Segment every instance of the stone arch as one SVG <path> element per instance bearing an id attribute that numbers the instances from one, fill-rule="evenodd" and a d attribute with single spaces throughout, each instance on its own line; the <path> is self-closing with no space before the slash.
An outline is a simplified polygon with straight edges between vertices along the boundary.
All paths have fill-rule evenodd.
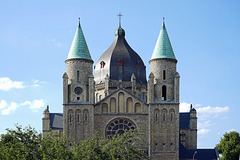
<path id="1" fill-rule="evenodd" d="M 81 120 L 81 113 L 80 109 L 77 109 L 75 113 L 75 118 L 76 124 L 80 124 Z"/>
<path id="2" fill-rule="evenodd" d="M 124 101 L 125 103 L 124 98 L 124 93 L 122 92 L 121 91 L 118 95 L 118 113 L 124 113 L 125 111 L 125 104 Z"/>
<path id="3" fill-rule="evenodd" d="M 89 116 L 89 112 L 86 108 L 83 112 L 83 120 L 84 124 L 83 129 L 83 135 L 84 139 L 88 139 L 90 135 L 89 132 L 90 134 L 90 127 L 89 123 L 90 125 L 89 121 L 90 117 Z"/>
<path id="4" fill-rule="evenodd" d="M 160 121 L 160 113 L 159 109 L 155 109 L 154 112 L 154 121 L 155 123 L 159 123 Z"/>
<path id="5" fill-rule="evenodd" d="M 128 97 L 126 103 L 126 112 L 129 113 L 133 113 L 133 101 L 131 97 Z"/>
<path id="6" fill-rule="evenodd" d="M 74 120 L 73 116 L 74 118 L 73 111 L 71 108 L 69 111 L 68 109 L 68 119 L 67 117 L 69 124 L 72 124 Z"/>
<path id="7" fill-rule="evenodd" d="M 172 123 L 176 122 L 175 121 L 175 117 L 176 119 L 175 114 L 175 110 L 174 109 L 170 109 L 169 114 L 170 118 L 169 116 L 169 121 Z"/>
<path id="8" fill-rule="evenodd" d="M 67 121 L 68 127 L 67 125 L 68 130 L 68 134 L 69 138 L 74 138 L 74 127 L 73 124 L 74 120 L 73 116 L 74 118 L 74 113 L 72 109 L 71 109 L 69 111 L 68 109 L 67 118 L 68 123 Z"/>
<path id="9" fill-rule="evenodd" d="M 141 104 L 138 102 L 136 103 L 135 104 L 135 113 L 141 113 L 142 112 L 141 108 Z"/>
<path id="10" fill-rule="evenodd" d="M 110 112 L 112 113 L 116 113 L 116 100 L 113 96 L 110 100 Z"/>
<path id="11" fill-rule="evenodd" d="M 80 142 L 81 138 L 80 138 L 82 135 L 82 124 L 81 126 L 82 122 L 81 123 L 82 119 L 82 116 L 80 108 L 79 110 L 78 108 L 75 112 L 75 138 L 76 142 Z"/>
<path id="12" fill-rule="evenodd" d="M 102 106 L 102 113 L 108 113 L 108 104 L 107 103 L 103 103 Z"/>
<path id="13" fill-rule="evenodd" d="M 162 122 L 165 123 L 167 122 L 167 110 L 165 108 L 161 110 L 161 112 Z"/>

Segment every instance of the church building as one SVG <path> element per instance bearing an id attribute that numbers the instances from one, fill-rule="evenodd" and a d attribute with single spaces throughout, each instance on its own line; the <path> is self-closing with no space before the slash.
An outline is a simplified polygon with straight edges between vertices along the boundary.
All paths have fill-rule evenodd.
<path id="1" fill-rule="evenodd" d="M 163 20 L 162 27 L 149 63 L 150 69 L 150 73 L 146 79 L 146 67 L 140 56 L 132 49 L 125 38 L 125 31 L 121 26 L 121 22 L 119 22 L 119 27 L 115 30 L 114 39 L 111 45 L 100 57 L 93 67 L 94 62 L 91 57 L 81 26 L 79 22 L 69 53 L 65 61 L 66 67 L 66 71 L 63 75 L 63 113 L 50 113 L 49 108 L 45 109 L 43 113 L 42 123 L 43 135 L 46 135 L 50 131 L 65 135 L 70 139 L 68 143 L 70 148 L 74 142 L 78 143 L 91 137 L 97 130 L 102 137 L 109 138 L 117 134 L 121 134 L 128 130 L 133 130 L 137 129 L 144 136 L 145 142 L 141 142 L 138 146 L 139 150 L 147 154 L 153 160 L 157 159 L 166 160 L 189 160 L 194 158 L 200 160 L 208 160 L 219 159 L 217 150 L 213 149 L 197 149 L 197 115 L 196 110 L 191 106 L 190 112 L 179 113 L 179 86 L 180 76 L 177 70 L 177 59 L 175 55 Z"/>

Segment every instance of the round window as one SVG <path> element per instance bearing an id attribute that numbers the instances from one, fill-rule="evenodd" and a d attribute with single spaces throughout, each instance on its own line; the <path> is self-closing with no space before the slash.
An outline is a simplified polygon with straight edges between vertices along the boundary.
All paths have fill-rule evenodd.
<path id="1" fill-rule="evenodd" d="M 117 134 L 121 134 L 125 133 L 126 130 L 134 130 L 136 127 L 134 123 L 128 119 L 124 118 L 118 118 L 113 120 L 107 125 L 106 130 L 106 137 L 110 139 L 113 136 Z"/>
<path id="2" fill-rule="evenodd" d="M 76 87 L 74 90 L 75 94 L 80 95 L 82 92 L 82 88 L 80 87 Z"/>

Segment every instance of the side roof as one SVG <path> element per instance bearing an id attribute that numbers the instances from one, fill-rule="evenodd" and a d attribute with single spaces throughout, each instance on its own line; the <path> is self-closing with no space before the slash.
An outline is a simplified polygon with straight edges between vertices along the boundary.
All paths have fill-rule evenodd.
<path id="1" fill-rule="evenodd" d="M 190 123 L 189 125 L 190 121 L 189 123 L 190 119 L 190 112 L 181 112 L 183 113 L 179 113 L 179 128 L 182 129 L 190 129 Z"/>
<path id="2" fill-rule="evenodd" d="M 179 159 L 193 159 L 193 156 L 196 151 L 198 153 L 196 153 L 194 158 L 198 160 L 217 160 L 219 158 L 218 151 L 215 149 L 187 149 L 181 144 L 183 143 L 179 143 Z"/>
<path id="3" fill-rule="evenodd" d="M 63 113 L 49 113 L 50 119 L 50 128 L 54 130 L 59 129 L 61 129 L 59 130 L 63 129 Z"/>

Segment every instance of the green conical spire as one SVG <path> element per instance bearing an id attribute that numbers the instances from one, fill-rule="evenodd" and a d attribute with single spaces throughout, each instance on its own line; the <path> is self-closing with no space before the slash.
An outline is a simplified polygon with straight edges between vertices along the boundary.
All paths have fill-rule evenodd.
<path id="1" fill-rule="evenodd" d="M 79 22 L 74 38 L 68 55 L 67 60 L 70 59 L 76 59 L 80 58 L 81 59 L 85 59 L 92 60 L 87 44 L 83 34 L 82 29 L 80 23 L 80 19 L 79 17 Z"/>
<path id="2" fill-rule="evenodd" d="M 176 60 L 171 44 L 168 36 L 164 21 L 164 17 L 163 19 L 163 23 L 158 39 L 153 52 L 151 60 L 161 58 L 165 58 L 174 59 Z"/>

